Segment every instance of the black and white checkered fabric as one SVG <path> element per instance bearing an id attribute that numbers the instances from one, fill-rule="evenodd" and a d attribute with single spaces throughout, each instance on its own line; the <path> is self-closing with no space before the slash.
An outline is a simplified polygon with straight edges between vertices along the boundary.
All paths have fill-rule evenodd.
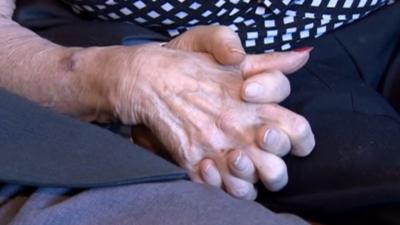
<path id="1" fill-rule="evenodd" d="M 202 0 L 169 0 L 163 1 L 149 0 L 64 0 L 77 14 L 86 14 L 104 20 L 111 20 L 129 22 L 137 24 L 173 37 L 197 25 L 226 25 L 238 33 L 248 52 L 261 52 L 289 50 L 301 44 L 301 40 L 318 37 L 330 31 L 359 19 L 379 8 L 390 3 L 391 0 L 259 0 L 218 0 L 214 1 Z"/>

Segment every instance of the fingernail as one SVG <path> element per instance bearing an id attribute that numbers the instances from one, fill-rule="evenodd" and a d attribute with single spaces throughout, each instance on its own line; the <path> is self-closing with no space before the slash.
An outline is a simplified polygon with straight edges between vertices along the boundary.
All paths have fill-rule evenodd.
<path id="1" fill-rule="evenodd" d="M 254 83 L 250 83 L 246 86 L 245 93 L 246 97 L 250 97 L 250 98 L 259 96 L 260 95 L 264 92 L 264 87 L 261 85 L 257 83 L 253 82 Z"/>
<path id="2" fill-rule="evenodd" d="M 230 51 L 236 53 L 238 53 L 242 55 L 246 55 L 246 51 L 245 53 L 244 50 L 239 49 L 235 48 L 231 48 Z"/>
<path id="3" fill-rule="evenodd" d="M 277 145 L 279 141 L 280 135 L 276 130 L 272 129 L 268 129 L 265 133 L 263 141 L 266 146 L 271 147 Z"/>
<path id="4" fill-rule="evenodd" d="M 310 52 L 315 48 L 313 47 L 300 47 L 302 48 L 293 49 L 294 52 Z"/>
<path id="5" fill-rule="evenodd" d="M 209 163 L 204 170 L 204 173 L 208 175 L 209 175 L 211 170 L 211 166 Z"/>
<path id="6" fill-rule="evenodd" d="M 244 166 L 242 162 L 243 161 L 242 158 L 243 158 L 242 156 L 242 152 L 240 152 L 238 156 L 233 163 L 235 167 L 239 170 L 243 170 L 244 168 Z"/>

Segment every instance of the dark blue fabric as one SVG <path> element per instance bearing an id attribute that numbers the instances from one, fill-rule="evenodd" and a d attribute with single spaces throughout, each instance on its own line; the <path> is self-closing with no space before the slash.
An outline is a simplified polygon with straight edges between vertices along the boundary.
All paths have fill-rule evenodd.
<path id="1" fill-rule="evenodd" d="M 22 98 L 0 90 L 0 128 L 0 181 L 17 184 L 40 186 L 85 187 L 93 187 L 159 181 L 165 181 L 186 178 L 185 173 L 174 165 L 132 144 L 128 140 L 101 128 L 52 112 Z"/>

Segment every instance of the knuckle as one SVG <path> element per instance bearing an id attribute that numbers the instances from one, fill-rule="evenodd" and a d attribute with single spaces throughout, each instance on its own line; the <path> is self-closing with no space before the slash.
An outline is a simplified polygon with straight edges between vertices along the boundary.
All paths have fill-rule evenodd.
<path id="1" fill-rule="evenodd" d="M 214 41 L 216 42 L 215 44 L 219 46 L 226 46 L 230 47 L 241 44 L 239 36 L 232 30 L 229 27 L 225 26 L 216 26 L 214 29 L 214 35 L 212 36 Z"/>
<path id="2" fill-rule="evenodd" d="M 234 34 L 234 32 L 227 26 L 220 25 L 216 25 L 215 27 L 214 25 L 214 31 L 216 35 L 221 35 Z"/>
<path id="3" fill-rule="evenodd" d="M 293 151 L 294 155 L 301 157 L 305 157 L 309 155 L 313 150 L 315 147 L 315 139 L 313 133 L 310 138 L 304 144 L 300 146 L 295 146 L 292 151 Z"/>
<path id="4" fill-rule="evenodd" d="M 217 128 L 218 128 L 225 132 L 235 130 L 237 130 L 237 126 L 236 126 L 234 117 L 233 113 L 229 112 L 224 112 L 226 113 L 223 113 L 217 118 L 216 123 Z"/>
<path id="5" fill-rule="evenodd" d="M 291 119 L 290 123 L 291 129 L 292 138 L 293 138 L 297 140 L 302 140 L 308 137 L 311 131 L 311 128 L 308 122 L 305 117 L 298 115 L 297 115 L 292 118 Z"/>
<path id="6" fill-rule="evenodd" d="M 186 169 L 192 168 L 200 162 L 203 157 L 202 151 L 195 145 L 194 144 L 190 144 L 189 146 L 183 147 L 184 146 L 179 147 L 180 151 L 177 151 L 177 154 L 172 154 L 172 155 L 178 163 L 181 166 Z"/>

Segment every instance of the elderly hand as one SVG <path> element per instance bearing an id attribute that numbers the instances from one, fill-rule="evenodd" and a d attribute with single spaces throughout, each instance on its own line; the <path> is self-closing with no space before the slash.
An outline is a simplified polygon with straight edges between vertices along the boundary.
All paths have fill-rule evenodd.
<path id="1" fill-rule="evenodd" d="M 287 74 L 295 71 L 303 66 L 308 59 L 310 48 L 302 49 L 302 51 L 275 53 L 270 53 L 262 55 L 245 55 L 243 48 L 237 35 L 228 28 L 221 26 L 199 26 L 170 41 L 166 46 L 170 48 L 196 52 L 207 52 L 214 56 L 217 61 L 224 65 L 235 65 L 241 68 L 244 80 L 246 80 L 243 84 L 241 96 L 244 101 L 256 103 L 272 103 L 282 101 L 287 95 L 290 88 L 289 84 L 282 75 L 281 71 Z M 291 143 L 284 131 L 266 128 L 268 133 L 272 132 L 278 140 L 277 143 L 267 146 L 261 143 L 265 150 L 277 155 L 282 156 L 288 153 L 291 147 Z M 150 140 L 157 140 L 151 133 L 143 127 L 134 127 L 132 131 L 136 143 L 154 150 L 159 154 L 163 154 L 163 148 L 156 142 Z M 210 171 L 207 177 L 202 170 L 200 176 L 193 178 L 199 182 L 205 182 L 214 185 L 221 186 L 221 176 L 213 161 L 209 159 L 205 159 L 200 162 L 201 169 Z M 258 178 L 252 161 L 241 151 L 232 151 L 229 156 L 231 163 L 243 160 L 242 166 L 242 170 L 252 171 L 254 173 L 247 175 L 248 180 L 253 182 Z M 269 91 L 259 93 L 253 96 L 246 96 L 246 87 L 253 83 L 260 84 L 263 88 Z M 308 148 L 299 148 L 300 152 L 296 152 L 297 148 L 292 148 L 294 155 L 303 156 L 309 153 L 301 151 Z M 232 174 L 240 179 L 242 172 L 235 170 L 233 166 Z M 272 73 L 278 73 L 276 81 L 272 77 Z M 263 82 L 264 78 L 269 78 L 269 82 Z"/>
<path id="2" fill-rule="evenodd" d="M 212 185 L 223 186 L 231 195 L 252 200 L 256 197 L 256 192 L 252 184 L 256 179 L 255 172 L 269 190 L 278 190 L 287 183 L 287 173 L 285 163 L 271 152 L 287 152 L 292 144 L 295 153 L 306 156 L 314 146 L 313 134 L 307 121 L 302 117 L 275 104 L 254 104 L 246 103 L 241 100 L 243 74 L 259 74 L 264 83 L 272 81 L 269 88 L 278 90 L 289 85 L 282 85 L 278 82 L 288 82 L 281 72 L 274 71 L 262 73 L 265 69 L 259 62 L 263 56 L 254 56 L 245 60 L 241 67 L 233 66 L 223 66 L 208 55 L 164 48 L 156 44 L 135 47 L 116 47 L 87 49 L 75 54 L 76 67 L 94 74 L 102 74 L 104 88 L 115 114 L 126 124 L 144 124 L 152 130 L 166 147 L 173 158 L 186 169 L 194 180 L 202 180 Z M 274 100 L 280 101 L 287 96 L 290 90 L 286 90 Z M 90 65 L 90 62 L 96 62 L 96 66 Z M 302 54 L 296 52 L 290 54 Z"/>

